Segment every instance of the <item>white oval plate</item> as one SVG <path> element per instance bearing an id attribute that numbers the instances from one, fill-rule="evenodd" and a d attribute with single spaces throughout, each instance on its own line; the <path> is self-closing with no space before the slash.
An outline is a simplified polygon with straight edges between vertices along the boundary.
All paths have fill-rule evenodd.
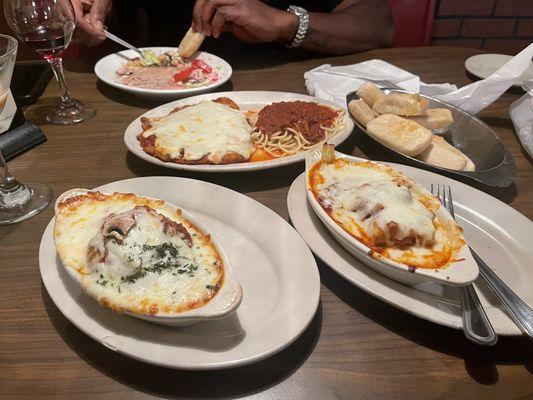
<path id="1" fill-rule="evenodd" d="M 465 67 L 467 71 L 478 78 L 485 79 L 506 63 L 513 58 L 513 56 L 501 54 L 480 54 L 468 58 L 465 62 Z M 522 81 L 533 79 L 533 62 L 530 65 L 522 75 Z M 522 83 L 518 82 L 513 84 L 513 86 L 520 87 Z"/>
<path id="2" fill-rule="evenodd" d="M 151 364 L 172 368 L 202 370 L 228 368 L 259 361 L 280 351 L 290 344 L 307 328 L 317 310 L 320 293 L 320 280 L 315 259 L 305 243 L 294 229 L 278 215 L 266 207 L 244 195 L 220 186 L 192 179 L 169 177 L 145 177 L 115 182 L 96 188 L 103 191 L 133 192 L 138 195 L 163 199 L 191 211 L 215 233 L 231 259 L 236 278 L 243 287 L 243 300 L 237 312 L 226 318 L 177 329 L 157 325 L 115 313 L 100 306 L 72 281 L 57 258 L 53 238 L 53 219 L 48 225 L 41 240 L 39 258 L 41 276 L 48 293 L 62 314 L 81 330 L 98 342 L 117 352 Z"/>
<path id="3" fill-rule="evenodd" d="M 163 116 L 167 115 L 170 111 L 179 106 L 196 104 L 204 100 L 211 100 L 221 97 L 228 97 L 237 103 L 242 110 L 259 109 L 272 102 L 287 101 L 302 101 L 315 102 L 345 111 L 342 106 L 329 101 L 306 95 L 285 92 L 263 91 L 236 91 L 234 92 L 220 92 L 201 95 L 175 101 L 150 110 L 130 123 L 124 134 L 124 141 L 129 150 L 138 157 L 153 164 L 174 169 L 204 172 L 219 172 L 252 171 L 279 167 L 296 163 L 305 160 L 306 151 L 289 156 L 265 161 L 237 163 L 222 165 L 188 165 L 162 161 L 146 153 L 140 145 L 137 136 L 142 130 L 140 118 L 144 116 L 148 117 Z M 346 111 L 344 117 L 345 129 L 328 139 L 328 143 L 338 145 L 348 138 L 353 130 L 354 124 Z"/>
<path id="4" fill-rule="evenodd" d="M 437 174 L 403 165 L 388 163 L 392 167 L 400 170 L 426 188 L 432 183 L 450 184 L 453 194 L 457 222 L 463 227 L 466 239 L 472 247 L 519 296 L 529 305 L 533 307 L 533 266 L 530 262 L 533 258 L 533 223 L 527 218 L 504 203 L 472 187 Z M 291 221 L 315 254 L 346 280 L 374 296 L 392 305 L 409 313 L 432 322 L 457 329 L 462 329 L 458 288 L 434 283 L 429 283 L 413 287 L 398 283 L 374 271 L 360 262 L 344 249 L 328 231 L 308 203 L 305 185 L 305 174 L 301 174 L 293 183 L 288 193 L 288 208 Z M 520 335 L 521 333 L 486 286 L 478 279 L 475 285 L 481 301 L 496 332 L 500 335 Z"/>
<path id="5" fill-rule="evenodd" d="M 210 91 L 220 86 L 229 80 L 232 74 L 232 69 L 229 63 L 217 56 L 206 52 L 198 52 L 195 57 L 204 61 L 219 71 L 219 78 L 217 81 L 201 87 L 178 89 L 165 90 L 161 89 L 150 89 L 131 86 L 120 83 L 119 75 L 115 72 L 129 60 L 138 56 L 133 50 L 126 50 L 103 57 L 97 62 L 94 68 L 95 74 L 108 85 L 139 96 L 155 100 L 160 100 L 167 101 Z M 152 50 L 158 55 L 168 51 L 175 51 L 177 48 L 167 47 L 145 47 L 140 50 Z"/>

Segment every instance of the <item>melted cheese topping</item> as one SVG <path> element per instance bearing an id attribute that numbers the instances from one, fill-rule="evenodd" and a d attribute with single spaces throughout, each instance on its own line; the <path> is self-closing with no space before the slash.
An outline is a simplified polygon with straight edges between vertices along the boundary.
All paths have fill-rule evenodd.
<path id="1" fill-rule="evenodd" d="M 138 197 L 130 194 L 120 194 L 104 195 L 95 191 L 69 200 L 59 204 L 55 222 L 54 235 L 57 251 L 64 266 L 76 270 L 81 276 L 81 287 L 102 304 L 118 312 L 127 311 L 140 314 L 175 313 L 193 309 L 205 304 L 216 295 L 223 282 L 224 272 L 221 259 L 210 238 L 181 216 L 181 212 L 171 208 L 165 202 Z M 114 215 L 125 214 L 134 214 L 134 224 L 120 241 L 112 236 L 102 236 L 104 223 Z M 165 227 L 165 221 L 181 225 L 189 235 L 179 235 Z"/>
<path id="2" fill-rule="evenodd" d="M 253 147 L 250 136 L 253 129 L 248 122 L 244 114 L 225 105 L 211 101 L 202 101 L 201 103 L 183 108 L 164 117 L 150 119 L 151 127 L 142 133 L 143 137 L 156 136 L 156 147 L 173 158 L 181 158 L 193 161 L 199 160 L 206 156 L 208 160 L 214 163 L 220 163 L 225 154 L 236 153 L 249 160 Z"/>
<path id="3" fill-rule="evenodd" d="M 314 196 L 331 218 L 347 232 L 370 248 L 374 252 L 406 265 L 423 268 L 440 268 L 449 264 L 460 247 L 463 243 L 458 227 L 454 224 L 443 224 L 436 218 L 435 213 L 440 206 L 435 198 L 424 192 L 415 184 L 402 174 L 390 168 L 369 162 L 359 163 L 337 158 L 333 163 L 318 162 L 309 173 L 309 180 Z"/>
<path id="4" fill-rule="evenodd" d="M 407 187 L 398 184 L 391 180 L 377 180 L 368 182 L 358 186 L 345 185 L 342 191 L 336 190 L 335 185 L 331 194 L 334 201 L 334 208 L 341 208 L 352 214 L 355 219 L 359 221 L 364 230 L 375 240 L 385 233 L 385 244 L 390 245 L 394 244 L 394 240 L 403 241 L 414 232 L 422 244 L 432 242 L 435 232 L 433 221 L 434 217 L 433 213 L 424 207 L 422 203 L 415 198 Z M 394 237 L 390 237 L 390 225 L 392 221 L 396 221 L 398 225 Z"/>

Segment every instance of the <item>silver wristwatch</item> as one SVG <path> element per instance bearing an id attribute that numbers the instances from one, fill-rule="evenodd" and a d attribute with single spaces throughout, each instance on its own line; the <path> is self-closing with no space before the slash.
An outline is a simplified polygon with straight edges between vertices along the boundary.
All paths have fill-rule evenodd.
<path id="1" fill-rule="evenodd" d="M 306 36 L 308 30 L 309 24 L 309 14 L 307 10 L 303 8 L 298 6 L 290 5 L 287 9 L 287 11 L 297 16 L 299 21 L 298 29 L 292 42 L 289 46 L 291 48 L 296 48 L 300 46 L 303 42 Z"/>

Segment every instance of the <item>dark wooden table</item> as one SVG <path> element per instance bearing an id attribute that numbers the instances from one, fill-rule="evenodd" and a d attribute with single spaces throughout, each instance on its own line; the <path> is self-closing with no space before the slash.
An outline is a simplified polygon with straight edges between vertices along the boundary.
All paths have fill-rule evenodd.
<path id="1" fill-rule="evenodd" d="M 292 398 L 393 399 L 405 398 L 414 399 L 533 399 L 533 344 L 521 338 L 502 338 L 494 348 L 481 348 L 469 343 L 460 332 L 424 321 L 392 307 L 347 283 L 324 265 L 319 263 L 322 282 L 321 305 L 308 330 L 290 347 L 269 359 L 250 366 L 216 372 L 186 372 L 155 367 L 119 355 L 96 343 L 66 320 L 52 302 L 42 284 L 38 268 L 38 247 L 43 230 L 54 212 L 49 206 L 43 213 L 20 224 L 0 228 L 0 398 L 61 398 L 138 399 L 152 396 L 182 398 L 232 398 L 246 396 L 268 399 Z M 287 219 L 286 195 L 290 183 L 303 169 L 302 165 L 258 173 L 213 175 L 183 173 L 151 165 L 128 153 L 123 143 L 123 131 L 131 120 L 156 105 L 127 95 L 98 82 L 89 65 L 77 63 L 68 68 L 67 76 L 74 94 L 99 111 L 92 121 L 71 127 L 42 125 L 49 141 L 9 163 L 19 180 L 43 182 L 51 186 L 56 195 L 72 187 L 93 187 L 129 177 L 153 175 L 176 175 L 203 179 L 238 190 L 266 205 Z M 293 62 L 263 67 L 268 60 L 238 64 L 228 90 L 275 90 L 305 93 L 303 72 L 324 63 L 339 65 L 380 58 L 419 75 L 426 82 L 451 82 L 461 86 L 471 82 L 464 69 L 464 60 L 479 51 L 465 48 L 430 48 L 378 50 L 351 56 Z M 517 140 L 508 116 L 508 104 L 520 95 L 509 92 L 479 115 L 497 132 L 514 157 L 518 169 L 515 186 L 492 193 L 529 217 L 533 218 L 533 167 Z M 58 88 L 53 81 L 38 104 L 27 110 L 28 117 L 42 124 L 42 106 L 57 100 Z M 361 154 L 352 141 L 343 148 Z M 381 155 L 368 148 L 366 154 L 378 159 Z"/>

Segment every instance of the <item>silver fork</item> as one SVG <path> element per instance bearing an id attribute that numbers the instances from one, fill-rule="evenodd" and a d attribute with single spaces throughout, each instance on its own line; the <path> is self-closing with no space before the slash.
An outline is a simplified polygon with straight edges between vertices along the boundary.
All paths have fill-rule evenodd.
<path id="1" fill-rule="evenodd" d="M 104 33 L 107 38 L 131 50 L 137 53 L 141 58 L 141 59 L 145 57 L 144 56 L 141 50 L 129 43 L 120 38 L 113 34 L 105 30 L 103 30 Z"/>
<path id="2" fill-rule="evenodd" d="M 459 287 L 463 328 L 466 338 L 475 343 L 481 345 L 489 346 L 493 345 L 497 342 L 498 338 L 483 308 L 472 284 Z M 445 185 L 442 186 L 442 194 L 440 185 L 437 183 L 437 189 L 435 194 L 434 185 L 431 183 L 431 193 L 438 196 L 442 205 L 448 210 L 451 216 L 455 219 L 453 203 L 450 186 L 448 189 L 448 195 L 446 195 Z"/>
<path id="3" fill-rule="evenodd" d="M 526 337 L 533 341 L 533 310 L 511 289 L 500 279 L 497 275 L 481 258 L 470 246 L 469 248 L 472 254 L 479 267 L 481 277 L 490 289 L 498 298 L 507 311 L 510 316 Z M 448 197 L 452 210 L 451 215 L 453 216 L 453 200 L 450 187 L 448 185 Z M 444 192 L 444 184 L 443 189 Z"/>

